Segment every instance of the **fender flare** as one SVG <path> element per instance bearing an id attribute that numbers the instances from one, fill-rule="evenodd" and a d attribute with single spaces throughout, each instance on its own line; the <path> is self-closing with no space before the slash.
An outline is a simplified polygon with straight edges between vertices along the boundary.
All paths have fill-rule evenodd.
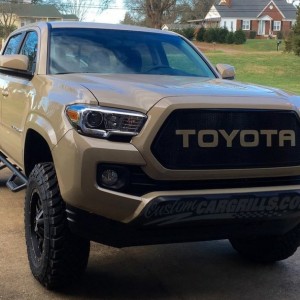
<path id="1" fill-rule="evenodd" d="M 57 136 L 57 134 L 52 125 L 46 118 L 41 115 L 35 114 L 30 114 L 27 119 L 26 123 L 24 138 L 23 145 L 25 145 L 25 143 L 28 131 L 31 130 L 35 131 L 43 137 L 47 143 L 51 151 L 55 146 L 56 146 L 61 137 L 64 133 L 60 136 Z"/>

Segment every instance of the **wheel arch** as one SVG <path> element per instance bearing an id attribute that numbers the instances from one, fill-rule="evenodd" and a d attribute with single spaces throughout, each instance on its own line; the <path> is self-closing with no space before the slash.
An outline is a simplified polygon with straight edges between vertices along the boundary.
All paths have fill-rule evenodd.
<path id="1" fill-rule="evenodd" d="M 33 169 L 36 164 L 46 162 L 53 162 L 53 159 L 51 151 L 48 143 L 44 137 L 39 133 L 33 129 L 29 129 L 27 132 L 25 141 L 24 154 L 24 169 L 26 176 L 30 176 L 29 175 Z"/>
<path id="2" fill-rule="evenodd" d="M 61 136 L 64 134 L 65 128 L 60 126 L 55 130 L 55 121 L 53 126 L 45 116 L 37 114 L 30 114 L 27 119 L 26 126 L 26 134 L 24 138 L 24 150 L 23 154 L 24 160 L 24 171 L 27 176 L 29 175 L 36 164 L 46 162 L 53 162 L 52 149 L 57 145 L 59 138 L 57 135 Z M 58 129 L 58 135 L 57 134 Z"/>

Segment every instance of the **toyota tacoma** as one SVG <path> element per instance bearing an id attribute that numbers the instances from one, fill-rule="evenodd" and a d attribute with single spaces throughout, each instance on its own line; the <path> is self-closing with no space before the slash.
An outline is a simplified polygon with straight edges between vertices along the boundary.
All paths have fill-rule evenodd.
<path id="1" fill-rule="evenodd" d="M 87 265 L 91 240 L 116 247 L 223 239 L 229 239 L 233 247 L 244 257 L 258 262 L 273 262 L 288 258 L 298 249 L 300 236 L 300 97 L 274 88 L 244 84 L 234 81 L 234 68 L 220 63 L 215 68 L 191 42 L 176 33 L 130 26 L 74 22 L 42 22 L 23 27 L 13 32 L 4 44 L 0 57 L 0 169 L 9 168 L 12 173 L 6 184 L 10 190 L 17 191 L 26 188 L 24 209 L 25 221 L 25 234 L 29 264 L 34 277 L 50 290 L 80 278 Z"/>

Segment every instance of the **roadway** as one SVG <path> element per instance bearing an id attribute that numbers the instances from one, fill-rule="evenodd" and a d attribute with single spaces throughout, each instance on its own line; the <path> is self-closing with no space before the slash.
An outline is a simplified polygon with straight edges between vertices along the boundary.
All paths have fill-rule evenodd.
<path id="1" fill-rule="evenodd" d="M 292 257 L 282 262 L 270 265 L 263 265 L 250 263 L 243 260 L 238 256 L 227 241 L 219 241 L 169 245 L 152 246 L 117 249 L 92 243 L 89 264 L 85 275 L 81 283 L 58 292 L 47 291 L 32 277 L 28 265 L 24 237 L 23 214 L 24 191 L 13 193 L 7 190 L 5 182 L 9 176 L 9 172 L 1 169 L 0 174 L 0 299 L 89 299 L 178 299 L 231 300 L 258 300 L 262 299 L 283 300 L 300 300 L 300 250 Z"/>

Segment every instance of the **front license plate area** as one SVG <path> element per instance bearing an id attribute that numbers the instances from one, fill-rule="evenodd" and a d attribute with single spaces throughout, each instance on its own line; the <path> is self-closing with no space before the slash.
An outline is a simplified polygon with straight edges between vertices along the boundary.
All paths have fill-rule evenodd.
<path id="1" fill-rule="evenodd" d="M 184 196 L 175 196 L 159 197 L 154 199 L 143 209 L 138 222 L 144 226 L 170 226 L 178 224 L 182 224 L 214 220 L 238 220 L 242 221 L 253 220 L 267 220 L 280 219 L 290 217 L 300 217 L 300 190 L 294 190 L 296 191 L 247 193 L 235 194 Z"/>

